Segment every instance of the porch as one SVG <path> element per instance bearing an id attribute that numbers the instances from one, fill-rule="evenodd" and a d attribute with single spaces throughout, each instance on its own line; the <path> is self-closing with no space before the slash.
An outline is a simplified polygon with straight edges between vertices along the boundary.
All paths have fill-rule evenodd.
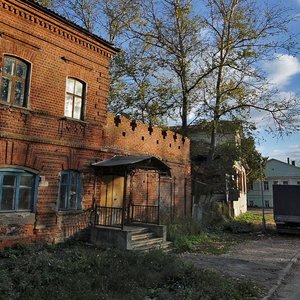
<path id="1" fill-rule="evenodd" d="M 123 229 L 116 227 L 112 227 L 97 225 L 91 228 L 91 242 L 96 245 L 100 246 L 115 247 L 120 249 L 140 251 L 147 251 L 155 249 L 159 249 L 168 250 L 171 243 L 166 240 L 166 226 L 162 225 L 140 224 L 131 224 L 123 227 Z"/>
<path id="2" fill-rule="evenodd" d="M 132 250 L 145 250 L 161 248 L 166 248 L 171 244 L 166 241 L 166 226 L 160 224 L 160 194 L 161 176 L 170 176 L 170 168 L 157 158 L 149 156 L 115 156 L 110 159 L 93 164 L 96 176 L 100 184 L 99 192 L 95 194 L 95 206 L 94 225 L 91 231 L 91 241 L 99 245 L 112 246 L 123 249 Z"/>

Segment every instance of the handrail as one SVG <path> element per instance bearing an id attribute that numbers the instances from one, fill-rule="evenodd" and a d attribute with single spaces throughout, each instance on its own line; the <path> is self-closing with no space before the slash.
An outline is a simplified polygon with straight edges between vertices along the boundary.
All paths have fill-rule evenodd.
<path id="1" fill-rule="evenodd" d="M 95 225 L 107 226 L 116 227 L 122 227 L 122 222 L 123 208 L 117 207 L 97 206 L 96 205 L 95 221 Z"/>
<path id="2" fill-rule="evenodd" d="M 151 205 L 147 205 L 131 204 L 131 222 L 151 223 L 155 224 L 159 224 L 159 206 L 155 205 L 149 206 Z"/>

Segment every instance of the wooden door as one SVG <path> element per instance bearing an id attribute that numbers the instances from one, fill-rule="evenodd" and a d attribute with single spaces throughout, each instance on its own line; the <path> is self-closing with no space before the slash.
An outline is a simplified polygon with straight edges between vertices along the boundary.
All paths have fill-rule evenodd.
<path id="1" fill-rule="evenodd" d="M 124 177 L 120 176 L 112 175 L 104 175 L 102 178 L 101 192 L 100 203 L 101 206 L 112 207 L 121 208 L 123 205 L 124 180 Z"/>

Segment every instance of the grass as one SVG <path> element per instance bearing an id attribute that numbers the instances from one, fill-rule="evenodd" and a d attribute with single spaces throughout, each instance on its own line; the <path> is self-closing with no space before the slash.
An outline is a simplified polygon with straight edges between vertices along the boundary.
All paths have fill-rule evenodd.
<path id="1" fill-rule="evenodd" d="M 237 221 L 249 223 L 254 224 L 260 224 L 262 221 L 262 212 L 260 211 L 253 211 L 251 212 L 247 212 L 243 214 L 236 218 Z M 266 213 L 265 215 L 265 219 L 267 224 L 274 224 L 273 214 L 271 213 Z"/>
<path id="2" fill-rule="evenodd" d="M 20 246 L 0 252 L 0 299 L 84 299 L 123 299 L 147 300 L 154 299 L 237 299 L 255 299 L 261 297 L 261 291 L 249 281 L 239 281 L 231 279 L 210 271 L 197 269 L 190 265 L 185 264 L 175 256 L 158 251 L 147 253 L 137 253 L 121 251 L 110 249 L 102 249 L 76 242 L 50 246 Z"/>
<path id="3" fill-rule="evenodd" d="M 168 224 L 168 239 L 172 241 L 177 252 L 190 252 L 206 254 L 212 254 L 217 255 L 226 253 L 235 245 L 239 243 L 256 239 L 261 237 L 262 225 L 261 227 L 262 219 L 262 213 L 256 211 L 254 212 L 248 212 L 234 219 L 225 221 L 217 227 L 201 228 L 195 221 L 188 219 L 179 219 L 173 224 Z M 274 223 L 272 214 L 266 214 L 265 216 L 268 230 L 268 234 L 273 234 L 272 227 Z"/>

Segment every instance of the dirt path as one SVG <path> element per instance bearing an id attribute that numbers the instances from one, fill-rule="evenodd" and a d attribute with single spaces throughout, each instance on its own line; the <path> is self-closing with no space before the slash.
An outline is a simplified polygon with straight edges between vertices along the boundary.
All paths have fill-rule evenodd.
<path id="1" fill-rule="evenodd" d="M 282 274 L 284 269 L 290 262 L 300 251 L 300 237 L 288 236 L 273 236 L 269 237 L 261 237 L 260 239 L 240 244 L 234 247 L 227 253 L 219 256 L 187 253 L 181 255 L 184 260 L 189 261 L 202 268 L 206 268 L 220 271 L 233 277 L 241 279 L 250 279 L 257 283 L 266 289 L 269 290 L 277 284 L 278 280 Z"/>

